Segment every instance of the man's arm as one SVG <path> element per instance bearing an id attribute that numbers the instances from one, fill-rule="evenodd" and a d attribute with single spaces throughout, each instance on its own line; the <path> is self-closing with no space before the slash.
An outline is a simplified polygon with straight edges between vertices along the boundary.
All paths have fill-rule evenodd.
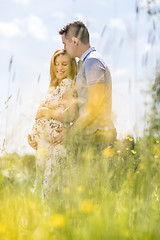
<path id="1" fill-rule="evenodd" d="M 103 109 L 105 93 L 105 87 L 104 83 L 95 83 L 97 84 L 92 84 L 88 85 L 88 100 L 81 114 L 74 124 L 74 125 L 71 129 L 71 133 L 73 134 L 80 131 L 84 130 L 101 112 L 102 114 Z"/>

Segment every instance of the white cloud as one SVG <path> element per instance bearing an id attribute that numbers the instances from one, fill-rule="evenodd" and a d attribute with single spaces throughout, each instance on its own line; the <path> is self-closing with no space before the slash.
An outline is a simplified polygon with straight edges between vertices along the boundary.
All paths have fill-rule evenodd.
<path id="1" fill-rule="evenodd" d="M 80 21 L 86 22 L 87 18 L 81 13 L 75 13 L 75 18 Z"/>
<path id="2" fill-rule="evenodd" d="M 120 30 L 126 30 L 126 26 L 122 20 L 118 18 L 113 18 L 115 19 L 111 19 L 110 24 L 109 22 L 110 27 L 114 28 L 118 28 Z"/>
<path id="3" fill-rule="evenodd" d="M 41 40 L 46 40 L 47 38 L 48 32 L 47 34 L 47 29 L 44 24 L 42 20 L 37 16 L 33 15 L 32 15 L 28 17 L 27 21 L 27 25 L 29 33 L 35 38 Z"/>
<path id="4" fill-rule="evenodd" d="M 100 38 L 100 34 L 97 32 L 91 32 L 90 34 L 92 39 L 99 39 Z"/>
<path id="5" fill-rule="evenodd" d="M 80 12 L 79 13 L 75 13 L 74 15 L 74 19 L 80 21 L 84 22 L 85 23 L 90 23 L 94 24 L 96 21 L 97 20 L 94 16 L 90 15 L 91 16 L 87 15 L 87 16 Z"/>
<path id="6" fill-rule="evenodd" d="M 17 24 L 15 20 L 11 21 L 13 22 L 2 22 L 1 20 L 0 25 L 0 34 L 5 36 L 8 37 L 22 36 L 23 34 L 23 32 Z"/>
<path id="7" fill-rule="evenodd" d="M 53 17 L 57 19 L 63 19 L 67 16 L 63 13 L 65 12 L 57 11 L 53 13 L 52 16 Z"/>
<path id="8" fill-rule="evenodd" d="M 29 0 L 12 0 L 14 3 L 27 4 L 31 1 Z"/>
<path id="9" fill-rule="evenodd" d="M 2 35 L 6 37 L 13 37 L 20 36 L 24 36 L 29 33 L 31 36 L 37 39 L 42 40 L 46 40 L 47 38 L 48 32 L 47 34 L 47 29 L 42 21 L 38 16 L 32 15 L 27 18 L 14 18 L 12 22 L 0 22 L 0 35 Z"/>

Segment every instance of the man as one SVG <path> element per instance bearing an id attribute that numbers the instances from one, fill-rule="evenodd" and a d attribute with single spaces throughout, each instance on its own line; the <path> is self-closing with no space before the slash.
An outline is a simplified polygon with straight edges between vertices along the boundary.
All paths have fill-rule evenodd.
<path id="1" fill-rule="evenodd" d="M 71 128 L 69 132 L 71 136 L 75 136 L 78 133 L 83 135 L 82 139 L 82 143 L 86 146 L 86 142 L 90 141 L 102 149 L 112 144 L 115 140 L 117 135 L 116 130 L 112 121 L 111 117 L 112 95 L 112 85 L 110 73 L 104 61 L 101 56 L 94 48 L 90 46 L 89 33 L 87 28 L 84 23 L 79 21 L 75 21 L 64 26 L 59 32 L 62 37 L 62 41 L 64 45 L 64 49 L 68 52 L 70 56 L 74 58 L 77 57 L 79 58 L 78 65 L 78 72 L 76 82 L 79 104 L 79 116 L 78 118 Z M 64 137 L 63 133 L 56 137 L 53 143 L 59 143 Z"/>

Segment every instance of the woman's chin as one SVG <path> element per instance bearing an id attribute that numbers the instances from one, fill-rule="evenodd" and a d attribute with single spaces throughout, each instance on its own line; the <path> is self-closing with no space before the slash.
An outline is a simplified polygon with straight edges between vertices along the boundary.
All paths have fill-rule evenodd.
<path id="1" fill-rule="evenodd" d="M 66 75 L 64 75 L 58 74 L 57 77 L 58 80 L 61 81 L 66 78 Z"/>

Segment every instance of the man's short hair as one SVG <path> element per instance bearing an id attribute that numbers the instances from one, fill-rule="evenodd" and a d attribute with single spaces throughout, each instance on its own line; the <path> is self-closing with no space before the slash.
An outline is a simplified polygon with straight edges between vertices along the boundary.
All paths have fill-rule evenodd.
<path id="1" fill-rule="evenodd" d="M 66 38 L 69 40 L 71 40 L 73 36 L 74 37 L 78 38 L 83 44 L 85 44 L 89 43 L 89 34 L 88 29 L 84 23 L 80 21 L 76 21 L 72 22 L 66 25 L 62 28 L 59 30 L 59 34 L 61 35 L 65 34 Z"/>

